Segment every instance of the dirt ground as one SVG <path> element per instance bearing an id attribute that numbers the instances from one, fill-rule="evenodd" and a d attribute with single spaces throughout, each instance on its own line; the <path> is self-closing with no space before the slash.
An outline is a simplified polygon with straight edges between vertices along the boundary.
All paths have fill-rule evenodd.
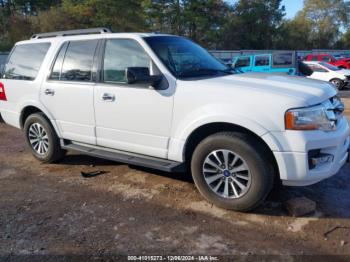
<path id="1" fill-rule="evenodd" d="M 350 260 L 350 167 L 348 163 L 336 176 L 312 186 L 300 188 L 282 187 L 273 191 L 264 205 L 253 212 L 247 214 L 223 210 L 209 204 L 198 193 L 189 175 L 163 173 L 71 153 L 60 164 L 41 164 L 33 158 L 25 146 L 23 136 L 21 131 L 0 123 L 0 260 L 11 260 L 14 256 L 37 255 L 111 255 L 247 255 L 299 255 L 303 254 L 334 255 L 347 255 Z M 289 216 L 284 207 L 285 201 L 296 196 L 305 196 L 317 202 L 317 212 L 309 217 L 296 218 Z M 104 174 L 89 178 L 82 177 L 80 171 L 104 171 Z M 350 108 L 350 98 L 346 98 L 347 107 Z"/>

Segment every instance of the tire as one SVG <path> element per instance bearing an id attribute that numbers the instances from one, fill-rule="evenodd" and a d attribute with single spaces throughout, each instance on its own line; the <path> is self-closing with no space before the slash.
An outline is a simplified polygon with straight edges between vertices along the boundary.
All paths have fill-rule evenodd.
<path id="1" fill-rule="evenodd" d="M 341 79 L 335 78 L 333 79 L 331 79 L 330 82 L 339 90 L 343 89 L 344 83 Z"/>
<path id="2" fill-rule="evenodd" d="M 52 163 L 57 161 L 65 156 L 65 151 L 61 149 L 59 139 L 54 129 L 48 120 L 43 113 L 36 113 L 29 116 L 26 120 L 24 126 L 25 138 L 26 142 L 35 158 L 44 163 Z"/>
<path id="3" fill-rule="evenodd" d="M 270 192 L 274 183 L 274 173 L 273 168 L 267 158 L 267 155 L 260 145 L 260 143 L 250 136 L 245 134 L 232 132 L 225 132 L 212 135 L 204 139 L 196 148 L 193 154 L 191 162 L 191 170 L 194 181 L 199 191 L 208 201 L 221 208 L 244 212 L 252 210 L 261 204 Z M 224 154 L 228 156 L 228 162 L 234 163 L 233 159 L 236 158 L 236 163 L 229 167 L 231 171 L 226 167 L 217 172 L 212 170 L 220 170 L 216 168 L 212 168 L 212 162 L 219 164 L 218 158 L 224 163 Z M 227 183 L 230 179 L 233 184 Z M 239 183 L 245 187 L 240 188 Z M 216 152 L 217 159 L 213 153 Z M 241 169 L 248 169 L 244 170 L 238 171 Z M 210 170 L 211 172 L 204 172 Z M 235 193 L 233 187 L 235 187 Z"/>

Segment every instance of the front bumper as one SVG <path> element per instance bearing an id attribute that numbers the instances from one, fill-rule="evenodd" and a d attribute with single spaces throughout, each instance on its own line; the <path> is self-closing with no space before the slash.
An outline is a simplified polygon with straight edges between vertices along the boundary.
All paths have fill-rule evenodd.
<path id="1" fill-rule="evenodd" d="M 339 124 L 337 130 L 332 132 L 314 131 L 308 131 L 304 132 L 296 131 L 276 132 L 274 135 L 276 139 L 284 150 L 274 152 L 275 157 L 280 171 L 280 177 L 284 185 L 293 186 L 304 186 L 313 184 L 336 174 L 349 159 L 350 136 L 349 125 L 347 121 L 344 117 Z M 333 161 L 327 163 L 323 163 L 313 168 L 310 168 L 309 163 L 309 150 L 320 150 L 321 153 L 328 154 L 333 156 Z"/>

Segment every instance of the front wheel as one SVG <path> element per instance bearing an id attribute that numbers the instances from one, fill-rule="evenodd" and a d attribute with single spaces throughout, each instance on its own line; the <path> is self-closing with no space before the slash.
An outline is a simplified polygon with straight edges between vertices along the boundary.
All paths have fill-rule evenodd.
<path id="1" fill-rule="evenodd" d="M 329 81 L 339 90 L 341 90 L 343 87 L 344 86 L 344 82 L 340 79 L 338 79 L 336 78 Z"/>
<path id="2" fill-rule="evenodd" d="M 216 133 L 208 137 L 201 142 L 194 151 L 191 163 L 192 176 L 199 191 L 208 201 L 222 208 L 240 211 L 250 211 L 262 203 L 272 188 L 274 175 L 271 166 L 266 158 L 257 141 L 248 135 L 232 132 Z"/>
<path id="3" fill-rule="evenodd" d="M 24 125 L 24 129 L 26 142 L 35 158 L 42 162 L 47 163 L 51 163 L 57 161 L 65 155 L 65 151 L 61 149 L 58 136 L 57 136 L 55 131 L 45 116 L 41 113 L 35 113 L 27 118 Z"/>

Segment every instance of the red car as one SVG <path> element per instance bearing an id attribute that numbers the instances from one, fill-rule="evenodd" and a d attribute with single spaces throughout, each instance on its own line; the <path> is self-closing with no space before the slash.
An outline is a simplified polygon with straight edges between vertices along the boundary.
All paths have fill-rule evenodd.
<path id="1" fill-rule="evenodd" d="M 305 58 L 306 61 L 323 61 L 335 66 L 336 66 L 339 68 L 341 68 L 350 69 L 350 58 L 343 58 L 338 60 L 333 57 L 332 55 L 326 54 L 314 54 L 310 55 L 307 55 Z"/>

